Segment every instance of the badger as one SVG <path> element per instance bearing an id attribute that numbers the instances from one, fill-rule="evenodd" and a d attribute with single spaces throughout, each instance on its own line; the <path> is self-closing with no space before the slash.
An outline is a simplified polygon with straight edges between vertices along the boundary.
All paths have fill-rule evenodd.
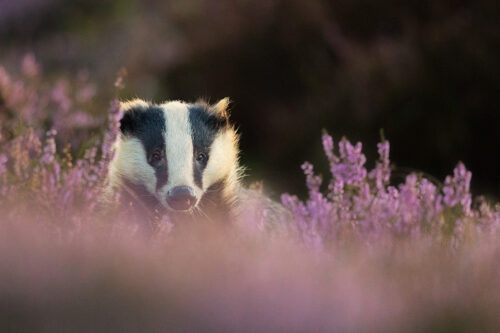
<path id="1" fill-rule="evenodd" d="M 114 147 L 114 155 L 109 165 L 108 178 L 105 195 L 108 199 L 118 193 L 121 201 L 134 206 L 146 214 L 154 212 L 171 216 L 175 218 L 182 216 L 201 216 L 212 219 L 231 219 L 236 217 L 240 211 L 238 203 L 242 187 L 240 183 L 242 169 L 239 164 L 239 136 L 234 126 L 230 124 L 228 112 L 229 99 L 225 98 L 212 105 L 205 102 L 188 103 L 181 101 L 169 101 L 157 104 L 138 99 L 120 103 L 123 115 L 120 121 L 120 133 Z"/>

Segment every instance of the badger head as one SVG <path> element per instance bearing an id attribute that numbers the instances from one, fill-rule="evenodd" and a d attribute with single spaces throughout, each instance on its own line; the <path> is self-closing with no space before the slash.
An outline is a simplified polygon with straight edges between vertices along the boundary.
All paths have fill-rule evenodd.
<path id="1" fill-rule="evenodd" d="M 222 197 L 230 197 L 238 180 L 238 161 L 237 135 L 234 129 L 229 123 L 227 109 L 229 100 L 226 98 L 213 105 L 201 102 L 192 104 L 176 101 L 171 101 L 160 104 L 154 104 L 139 100 L 122 103 L 123 116 L 120 122 L 121 134 L 117 142 L 115 154 L 110 166 L 110 182 L 133 190 L 136 196 L 146 202 L 155 202 L 171 212 L 192 212 L 199 209 L 204 198 L 217 186 Z"/>

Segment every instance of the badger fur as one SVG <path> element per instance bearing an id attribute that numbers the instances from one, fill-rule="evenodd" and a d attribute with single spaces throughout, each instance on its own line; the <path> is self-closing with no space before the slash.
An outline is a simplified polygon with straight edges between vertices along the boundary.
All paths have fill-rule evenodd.
<path id="1" fill-rule="evenodd" d="M 229 99 L 225 98 L 213 105 L 204 102 L 188 103 L 180 101 L 170 101 L 160 104 L 155 104 L 138 99 L 121 103 L 123 114 L 120 124 L 120 134 L 115 145 L 115 153 L 109 167 L 108 184 L 104 193 L 107 199 L 118 193 L 121 201 L 128 205 L 133 205 L 145 211 L 166 214 L 175 218 L 182 216 L 203 216 L 211 219 L 232 218 L 239 214 L 238 198 L 241 191 L 240 179 L 242 172 L 239 163 L 238 135 L 234 127 L 229 123 L 228 110 Z"/>

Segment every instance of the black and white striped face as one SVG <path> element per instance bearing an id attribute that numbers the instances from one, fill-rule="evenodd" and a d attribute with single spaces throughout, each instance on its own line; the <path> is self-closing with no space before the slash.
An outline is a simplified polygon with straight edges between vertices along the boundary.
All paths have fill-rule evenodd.
<path id="1" fill-rule="evenodd" d="M 175 101 L 157 105 L 138 100 L 122 104 L 124 115 L 120 124 L 122 135 L 118 143 L 112 166 L 112 173 L 117 174 L 122 181 L 144 188 L 146 195 L 155 197 L 157 201 L 170 210 L 179 211 L 189 211 L 195 207 L 210 186 L 224 179 L 230 171 L 237 157 L 236 135 L 233 129 L 229 126 L 226 111 L 228 100 L 224 99 L 213 106 L 202 104 L 191 104 Z"/>

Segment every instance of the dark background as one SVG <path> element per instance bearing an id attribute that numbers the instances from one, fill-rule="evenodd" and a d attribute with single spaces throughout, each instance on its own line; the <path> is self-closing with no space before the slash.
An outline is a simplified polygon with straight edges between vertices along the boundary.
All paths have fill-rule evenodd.
<path id="1" fill-rule="evenodd" d="M 249 168 L 247 182 L 263 179 L 265 186 L 275 194 L 284 191 L 303 193 L 305 186 L 299 165 L 305 160 L 312 161 L 320 172 L 327 173 L 327 164 L 321 150 L 321 129 L 327 129 L 337 142 L 344 135 L 353 141 L 362 140 L 369 167 L 373 167 L 380 128 L 391 142 L 391 158 L 395 166 L 394 176 L 397 181 L 410 171 L 418 171 L 443 179 L 461 159 L 473 173 L 473 191 L 496 197 L 500 196 L 500 174 L 498 168 L 500 111 L 498 105 L 500 81 L 500 32 L 498 0 L 473 1 L 413 0 L 341 0 L 335 1 L 305 0 L 199 0 L 143 1 L 121 0 L 0 0 L 0 60 L 7 68 L 16 66 L 24 53 L 32 51 L 43 66 L 45 77 L 75 73 L 85 68 L 100 88 L 95 111 L 104 113 L 114 91 L 113 82 L 120 68 L 127 68 L 126 88 L 120 93 L 120 98 L 140 97 L 157 101 L 172 99 L 195 100 L 202 96 L 213 101 L 228 95 L 233 100 L 232 115 L 242 134 L 243 163 Z"/>

